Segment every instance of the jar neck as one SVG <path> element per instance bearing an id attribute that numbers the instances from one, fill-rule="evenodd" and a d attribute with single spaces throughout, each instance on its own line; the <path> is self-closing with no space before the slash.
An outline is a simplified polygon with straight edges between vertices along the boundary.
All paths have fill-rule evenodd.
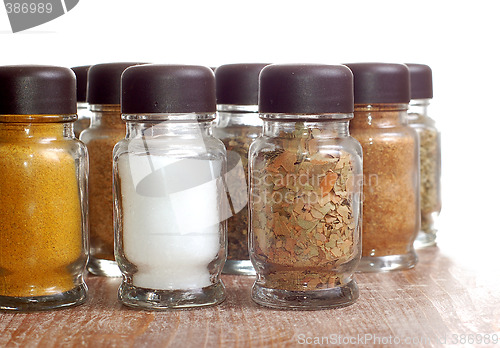
<path id="1" fill-rule="evenodd" d="M 76 115 L 0 115 L 0 138 L 5 138 L 23 140 L 37 139 L 52 140 L 68 138 L 74 138 L 73 124 L 77 117 Z"/>
<path id="2" fill-rule="evenodd" d="M 220 128 L 224 127 L 239 126 L 262 127 L 262 121 L 259 116 L 258 109 L 258 105 L 217 105 L 217 118 L 215 122 L 215 126 Z"/>
<path id="3" fill-rule="evenodd" d="M 409 118 L 416 118 L 418 114 L 419 115 L 424 116 L 428 116 L 428 107 L 430 103 L 430 99 L 414 99 L 410 101 L 408 110 L 408 114 Z"/>
<path id="4" fill-rule="evenodd" d="M 280 137 L 287 138 L 291 137 L 296 138 L 309 138 L 312 136 L 316 139 L 338 137 L 349 137 L 349 119 L 313 120 L 287 120 L 287 121 L 271 119 L 263 119 L 263 128 L 262 135 L 269 137 Z"/>
<path id="5" fill-rule="evenodd" d="M 133 115 L 123 114 L 122 119 L 126 121 L 126 139 L 139 138 L 160 137 L 181 137 L 193 139 L 201 137 L 212 136 L 212 122 L 215 118 L 215 114 L 149 114 Z"/>
<path id="6" fill-rule="evenodd" d="M 351 128 L 360 128 L 375 127 L 380 128 L 400 126 L 408 123 L 408 117 L 407 112 L 408 108 L 408 104 L 375 104 L 371 105 L 365 104 L 357 104 L 354 108 L 354 118 L 351 123 Z"/>
<path id="7" fill-rule="evenodd" d="M 220 112 L 243 113 L 258 113 L 258 105 L 247 105 L 227 104 L 218 104 L 217 107 L 217 111 Z"/>
<path id="8" fill-rule="evenodd" d="M 77 110 L 85 110 L 89 109 L 89 104 L 86 102 L 77 102 Z"/>
<path id="9" fill-rule="evenodd" d="M 121 108 L 119 104 L 101 105 L 103 104 L 90 104 L 91 117 L 90 122 L 90 127 L 122 128 L 124 127 L 124 123 L 121 118 Z"/>
<path id="10" fill-rule="evenodd" d="M 77 109 L 78 119 L 90 119 L 89 106 L 89 104 L 85 102 L 78 102 L 77 105 Z"/>

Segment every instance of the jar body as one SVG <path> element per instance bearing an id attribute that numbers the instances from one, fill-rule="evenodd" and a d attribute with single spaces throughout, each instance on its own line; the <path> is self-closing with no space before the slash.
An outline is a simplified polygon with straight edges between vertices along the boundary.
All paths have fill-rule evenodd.
<path id="1" fill-rule="evenodd" d="M 127 137 L 116 145 L 114 152 L 115 245 L 115 255 L 123 277 L 118 297 L 125 305 L 151 309 L 159 309 L 193 307 L 217 304 L 224 300 L 225 292 L 220 275 L 226 256 L 226 226 L 224 212 L 228 211 L 224 199 L 225 195 L 222 179 L 226 166 L 226 155 L 223 143 L 211 136 L 211 122 L 198 122 L 186 116 L 180 116 L 178 121 L 171 121 L 168 116 L 163 116 L 164 122 L 152 120 L 155 115 L 138 116 L 127 114 Z"/>
<path id="2" fill-rule="evenodd" d="M 441 185 L 440 181 L 441 171 L 441 154 L 440 133 L 435 125 L 435 121 L 427 115 L 427 108 L 429 104 L 429 99 L 424 99 L 420 100 L 411 100 L 408 114 L 408 123 L 417 132 L 419 139 L 420 161 L 420 198 L 421 220 L 421 226 L 415 243 L 415 247 L 420 248 L 436 245 L 436 234 L 437 230 L 436 223 L 438 217 L 441 209 Z"/>
<path id="3" fill-rule="evenodd" d="M 257 112 L 257 106 L 241 106 L 241 107 L 225 105 L 223 109 L 219 108 L 217 123 L 214 129 L 214 136 L 223 142 L 227 150 L 228 168 L 225 178 L 232 216 L 227 220 L 228 238 L 228 256 L 222 273 L 230 274 L 255 275 L 255 271 L 249 258 L 248 249 L 248 176 L 248 151 L 251 144 L 262 131 L 262 122 Z"/>
<path id="4" fill-rule="evenodd" d="M 78 118 L 74 123 L 74 132 L 76 137 L 79 138 L 80 135 L 83 130 L 87 129 L 90 125 L 91 118 L 91 114 L 88 103 L 84 102 L 78 102 L 77 105 L 77 112 Z"/>
<path id="5" fill-rule="evenodd" d="M 8 115 L 0 117 L 0 200 L 0 309 L 29 311 L 59 308 L 83 303 L 86 298 L 87 290 L 83 277 L 88 255 L 86 202 L 87 198 L 87 172 L 88 168 L 86 147 L 74 137 L 72 123 L 77 116 L 71 115 L 60 116 L 54 115 Z"/>
<path id="6" fill-rule="evenodd" d="M 362 151 L 358 142 L 349 136 L 348 120 L 303 120 L 298 115 L 296 120 L 264 119 L 263 135 L 252 144 L 249 155 L 250 194 L 249 198 L 250 256 L 258 276 L 252 290 L 252 297 L 257 303 L 274 308 L 303 309 L 314 309 L 344 306 L 352 303 L 358 298 L 358 289 L 353 276 L 361 254 L 360 228 L 361 224 L 360 178 L 362 171 Z"/>
<path id="7" fill-rule="evenodd" d="M 96 275 L 119 277 L 121 273 L 116 263 L 114 255 L 113 199 L 112 185 L 113 171 L 113 149 L 116 143 L 123 139 L 125 135 L 125 122 L 121 121 L 120 105 L 91 105 L 92 114 L 90 127 L 82 132 L 80 140 L 86 144 L 89 154 L 89 228 L 90 256 L 87 268 L 92 273 Z"/>
<path id="8" fill-rule="evenodd" d="M 364 178 L 363 193 L 363 237 L 362 259 L 358 269 L 365 272 L 394 270 L 411 268 L 417 263 L 417 257 L 413 246 L 419 227 L 419 186 L 418 139 L 414 130 L 407 125 L 407 104 L 380 104 L 378 105 L 359 105 L 355 106 L 354 118 L 350 125 L 351 133 L 362 145 L 364 157 L 363 174 Z"/>

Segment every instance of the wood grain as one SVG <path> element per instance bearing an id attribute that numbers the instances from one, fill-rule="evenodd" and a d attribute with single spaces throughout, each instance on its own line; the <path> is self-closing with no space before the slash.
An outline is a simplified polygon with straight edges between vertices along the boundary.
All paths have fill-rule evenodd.
<path id="1" fill-rule="evenodd" d="M 227 288 L 227 299 L 222 305 L 203 309 L 156 312 L 128 309 L 117 301 L 117 290 L 120 280 L 90 276 L 87 280 L 90 289 L 88 303 L 78 307 L 50 312 L 26 313 L 0 312 L 0 346 L 10 347 L 27 346 L 57 347 L 68 346 L 113 347 L 268 347 L 297 346 L 303 343 L 319 343 L 337 345 L 339 337 L 359 345 L 374 346 L 387 346 L 396 345 L 397 338 L 413 340 L 406 346 L 421 347 L 450 345 L 455 336 L 456 341 L 464 334 L 500 334 L 500 287 L 498 281 L 489 281 L 495 276 L 489 272 L 498 271 L 498 267 L 482 270 L 483 276 L 462 266 L 436 248 L 419 251 L 420 263 L 414 270 L 377 274 L 357 274 L 357 280 L 361 291 L 359 300 L 352 306 L 338 309 L 314 311 L 287 311 L 266 309 L 253 303 L 249 294 L 254 277 L 234 276 L 222 276 Z M 491 277 L 484 277 L 486 271 Z"/>

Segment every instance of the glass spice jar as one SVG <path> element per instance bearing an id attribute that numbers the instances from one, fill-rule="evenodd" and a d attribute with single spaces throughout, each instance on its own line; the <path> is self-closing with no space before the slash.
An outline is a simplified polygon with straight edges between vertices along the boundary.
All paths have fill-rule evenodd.
<path id="1" fill-rule="evenodd" d="M 353 87 L 352 74 L 347 67 L 331 65 L 269 65 L 263 69 L 260 75 L 259 110 L 264 123 L 263 132 L 249 148 L 249 192 L 250 256 L 258 276 L 252 288 L 252 299 L 263 306 L 286 309 L 317 309 L 344 306 L 354 303 L 358 296 L 358 289 L 353 275 L 361 255 L 361 212 L 360 191 L 362 167 L 362 150 L 360 144 L 350 136 L 348 127 L 353 111 Z"/>
<path id="2" fill-rule="evenodd" d="M 441 209 L 441 191 L 440 187 L 441 165 L 441 156 L 440 133 L 435 124 L 435 121 L 429 116 L 427 111 L 430 101 L 433 96 L 432 75 L 432 71 L 429 66 L 421 64 L 406 64 L 410 70 L 411 93 L 411 98 L 408 113 L 408 122 L 411 127 L 415 129 L 419 137 L 420 163 L 420 195 L 421 225 L 420 230 L 414 244 L 416 248 L 421 248 L 436 245 L 436 221 Z"/>
<path id="3" fill-rule="evenodd" d="M 354 117 L 350 125 L 351 135 L 360 142 L 363 148 L 363 174 L 364 178 L 363 193 L 363 206 L 362 257 L 358 270 L 365 272 L 385 271 L 412 268 L 418 261 L 413 245 L 419 228 L 419 173 L 418 140 L 416 132 L 407 125 L 407 111 L 410 98 L 409 70 L 404 64 L 366 63 L 346 64 L 354 73 L 354 96 L 355 100 Z"/>
<path id="4" fill-rule="evenodd" d="M 248 211 L 247 207 L 248 195 L 247 187 L 248 159 L 248 150 L 252 142 L 260 133 L 262 129 L 262 122 L 258 113 L 258 87 L 259 73 L 267 64 L 252 63 L 254 64 L 229 64 L 220 66 L 215 70 L 217 103 L 218 116 L 214 130 L 214 136 L 222 140 L 227 150 L 228 166 L 228 171 L 225 177 L 229 200 L 231 204 L 232 216 L 227 220 L 228 230 L 228 253 L 227 260 L 224 266 L 223 273 L 230 274 L 255 275 L 255 271 L 249 258 L 248 249 Z"/>
<path id="5" fill-rule="evenodd" d="M 83 303 L 87 295 L 87 288 L 83 276 L 88 256 L 86 209 L 87 191 L 87 152 L 85 146 L 73 136 L 73 123 L 76 119 L 76 82 L 74 73 L 69 69 L 60 67 L 27 65 L 29 66 L 0 66 L 0 309 L 24 311 L 43 310 L 66 307 Z"/>
<path id="6" fill-rule="evenodd" d="M 123 280 L 119 290 L 119 300 L 126 305 L 150 309 L 160 309 L 194 307 L 218 304 L 225 299 L 225 291 L 220 275 L 226 256 L 226 219 L 229 215 L 223 183 L 223 175 L 226 169 L 226 153 L 223 143 L 212 136 L 212 124 L 215 117 L 216 107 L 214 74 L 209 67 L 177 65 L 144 65 L 126 69 L 122 77 L 122 113 L 127 125 L 127 137 L 117 144 L 114 151 L 115 247 L 116 258 L 123 275 Z"/>
<path id="7" fill-rule="evenodd" d="M 80 136 L 80 140 L 86 144 L 89 154 L 89 228 L 90 256 L 87 268 L 92 274 L 101 276 L 120 277 L 121 273 L 115 261 L 114 252 L 113 203 L 112 185 L 113 149 L 116 143 L 125 137 L 125 122 L 121 120 L 120 99 L 120 85 L 122 72 L 129 67 L 141 63 L 106 63 L 91 66 L 88 73 L 88 80 L 87 99 L 90 106 L 91 116 L 91 122 L 90 127 L 83 131 Z"/>
<path id="8" fill-rule="evenodd" d="M 88 104 L 86 99 L 87 91 L 87 76 L 90 66 L 88 65 L 86 66 L 80 66 L 71 68 L 75 74 L 77 79 L 77 111 L 78 119 L 74 123 L 74 131 L 76 138 L 79 138 L 81 132 L 85 129 L 89 127 L 90 123 L 90 112 Z"/>

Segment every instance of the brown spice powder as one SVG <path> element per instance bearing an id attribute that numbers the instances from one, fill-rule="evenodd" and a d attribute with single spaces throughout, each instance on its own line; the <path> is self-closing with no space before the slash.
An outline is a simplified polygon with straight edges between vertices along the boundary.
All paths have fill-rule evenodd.
<path id="1" fill-rule="evenodd" d="M 75 269 L 82 268 L 85 262 L 83 249 L 82 230 L 82 216 L 76 172 L 75 161 L 70 153 L 71 142 L 62 138 L 64 124 L 59 123 L 14 125 L 10 123 L 0 123 L 0 296 L 25 297 L 53 295 L 74 289 Z"/>
<path id="2" fill-rule="evenodd" d="M 125 134 L 125 124 L 121 119 L 119 107 L 113 112 L 107 112 L 102 115 L 101 119 L 101 123 L 98 128 L 89 128 L 83 132 L 81 139 L 87 146 L 89 154 L 89 227 L 90 249 L 91 257 L 108 260 L 115 260 L 114 255 L 114 233 L 113 210 L 112 177 L 113 159 L 113 149 L 116 143 L 124 138 Z"/>
<path id="3" fill-rule="evenodd" d="M 230 202 L 244 202 L 247 198 L 248 192 L 239 184 L 244 180 L 248 185 L 248 150 L 253 140 L 254 136 L 255 130 L 248 127 L 232 127 L 232 132 L 240 135 L 234 137 L 221 139 L 226 147 L 228 154 L 228 169 L 234 168 L 240 159 L 244 170 L 243 176 L 240 171 L 235 171 L 235 174 L 228 174 L 226 181 L 228 191 L 231 192 Z M 238 212 L 232 211 L 233 215 L 227 220 L 228 228 L 228 251 L 227 260 L 249 260 L 248 245 L 248 204 Z M 229 156 L 231 152 L 234 152 L 240 156 Z"/>
<path id="4" fill-rule="evenodd" d="M 418 165 L 417 136 L 413 129 L 400 123 L 401 111 L 375 107 L 365 108 L 357 106 L 350 125 L 351 135 L 361 143 L 363 150 L 363 174 L 364 178 L 363 197 L 362 256 L 376 257 L 390 255 L 402 255 L 410 252 L 419 227 L 418 182 Z"/>

